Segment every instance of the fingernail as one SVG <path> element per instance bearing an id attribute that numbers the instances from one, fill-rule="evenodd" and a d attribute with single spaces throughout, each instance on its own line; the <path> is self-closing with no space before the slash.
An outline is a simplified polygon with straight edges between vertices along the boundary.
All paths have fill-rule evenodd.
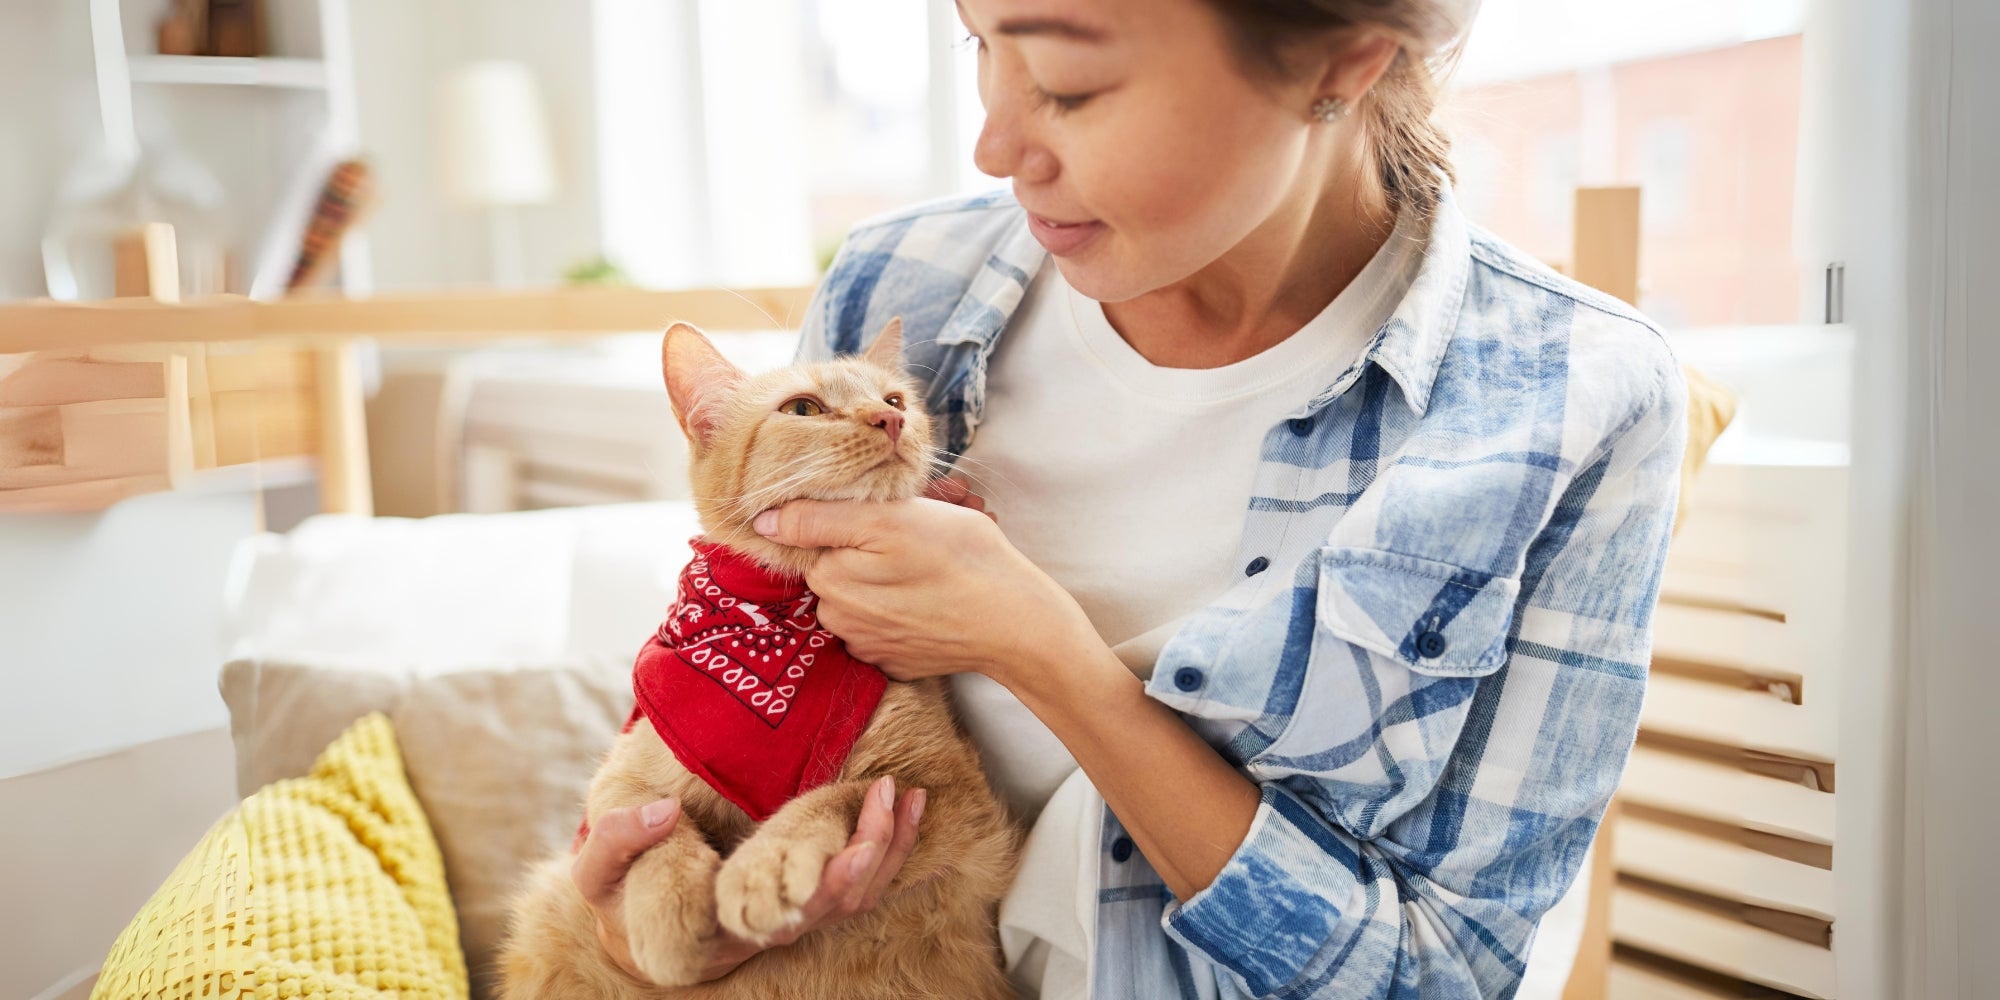
<path id="1" fill-rule="evenodd" d="M 927 790 L 920 789 L 915 792 L 910 812 L 913 823 L 919 821 L 923 815 L 927 800 Z"/>
<path id="2" fill-rule="evenodd" d="M 753 522 L 753 529 L 761 535 L 768 536 L 774 534 L 779 528 L 779 513 L 775 510 L 766 510 L 757 515 Z"/>
<path id="3" fill-rule="evenodd" d="M 878 782 L 878 799 L 885 809 L 893 810 L 894 800 L 894 782 L 893 777 L 885 777 Z"/>
<path id="4" fill-rule="evenodd" d="M 672 799 L 667 799 L 648 804 L 641 809 L 641 817 L 644 824 L 647 828 L 657 827 L 671 820 L 679 812 L 679 803 Z"/>

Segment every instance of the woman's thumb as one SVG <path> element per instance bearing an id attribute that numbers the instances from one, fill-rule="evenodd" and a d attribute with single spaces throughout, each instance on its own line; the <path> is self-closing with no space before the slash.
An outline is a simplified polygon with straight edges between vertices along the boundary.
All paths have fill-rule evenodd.
<path id="1" fill-rule="evenodd" d="M 870 537 L 863 517 L 858 516 L 861 507 L 850 502 L 830 502 L 810 500 L 793 500 L 777 508 L 761 512 L 751 526 L 761 535 L 780 544 L 800 548 L 843 547 L 863 547 Z"/>

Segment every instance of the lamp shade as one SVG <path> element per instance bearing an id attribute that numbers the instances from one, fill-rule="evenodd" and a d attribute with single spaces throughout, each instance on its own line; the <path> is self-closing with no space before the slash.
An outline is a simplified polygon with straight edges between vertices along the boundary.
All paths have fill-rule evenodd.
<path id="1" fill-rule="evenodd" d="M 495 60 L 472 63 L 454 72 L 441 88 L 439 154 L 444 190 L 454 201 L 473 206 L 523 205 L 547 202 L 557 191 L 550 137 L 538 88 L 527 67 L 517 62 Z"/>

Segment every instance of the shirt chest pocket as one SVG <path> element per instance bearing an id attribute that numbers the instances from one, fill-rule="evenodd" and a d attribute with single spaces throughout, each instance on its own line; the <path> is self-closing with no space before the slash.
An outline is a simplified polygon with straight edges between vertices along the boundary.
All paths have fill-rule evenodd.
<path id="1" fill-rule="evenodd" d="M 1321 550 L 1316 612 L 1318 631 L 1394 660 L 1421 674 L 1462 677 L 1479 676 L 1495 671 L 1506 659 L 1505 643 L 1519 591 L 1518 581 L 1425 559 L 1372 549 L 1332 548 Z"/>
<path id="2" fill-rule="evenodd" d="M 1398 761 L 1430 757 L 1435 713 L 1460 708 L 1475 679 L 1492 673 L 1504 664 L 1519 582 L 1431 560 L 1373 549 L 1330 547 L 1320 550 L 1310 649 L 1302 670 L 1291 671 L 1295 692 L 1286 706 L 1285 719 L 1272 742 L 1248 762 L 1254 771 L 1273 778 L 1291 774 L 1342 774 L 1364 786 L 1397 779 L 1380 772 L 1382 751 Z"/>

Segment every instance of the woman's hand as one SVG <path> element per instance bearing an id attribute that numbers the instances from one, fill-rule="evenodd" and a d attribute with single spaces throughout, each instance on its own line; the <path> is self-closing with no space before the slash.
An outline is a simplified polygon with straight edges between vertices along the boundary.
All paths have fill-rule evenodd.
<path id="1" fill-rule="evenodd" d="M 817 891 L 802 908 L 804 919 L 764 947 L 719 930 L 699 981 L 720 979 L 768 947 L 788 945 L 808 932 L 874 909 L 914 848 L 923 799 L 922 789 L 905 791 L 893 811 L 875 793 L 865 796 L 855 832 L 846 847 L 827 862 Z M 623 920 L 622 893 L 626 874 L 637 857 L 672 834 L 680 818 L 679 804 L 671 798 L 644 806 L 607 811 L 592 826 L 572 866 L 572 878 L 596 916 L 598 940 L 614 963 L 637 981 L 648 982 L 632 958 Z"/>
<path id="2" fill-rule="evenodd" d="M 968 508 L 985 514 L 989 518 L 997 521 L 997 515 L 986 510 L 984 498 L 973 492 L 967 484 L 955 478 L 941 477 L 930 481 L 923 495 L 926 498 Z"/>
<path id="3" fill-rule="evenodd" d="M 797 500 L 759 515 L 753 526 L 762 535 L 787 546 L 827 549 L 807 575 L 807 583 L 818 596 L 820 623 L 844 641 L 851 653 L 899 681 L 971 671 L 1010 685 L 1010 673 L 1043 659 L 1066 642 L 1102 644 L 1075 599 L 1013 547 L 979 505 L 918 499 L 884 503 Z"/>

